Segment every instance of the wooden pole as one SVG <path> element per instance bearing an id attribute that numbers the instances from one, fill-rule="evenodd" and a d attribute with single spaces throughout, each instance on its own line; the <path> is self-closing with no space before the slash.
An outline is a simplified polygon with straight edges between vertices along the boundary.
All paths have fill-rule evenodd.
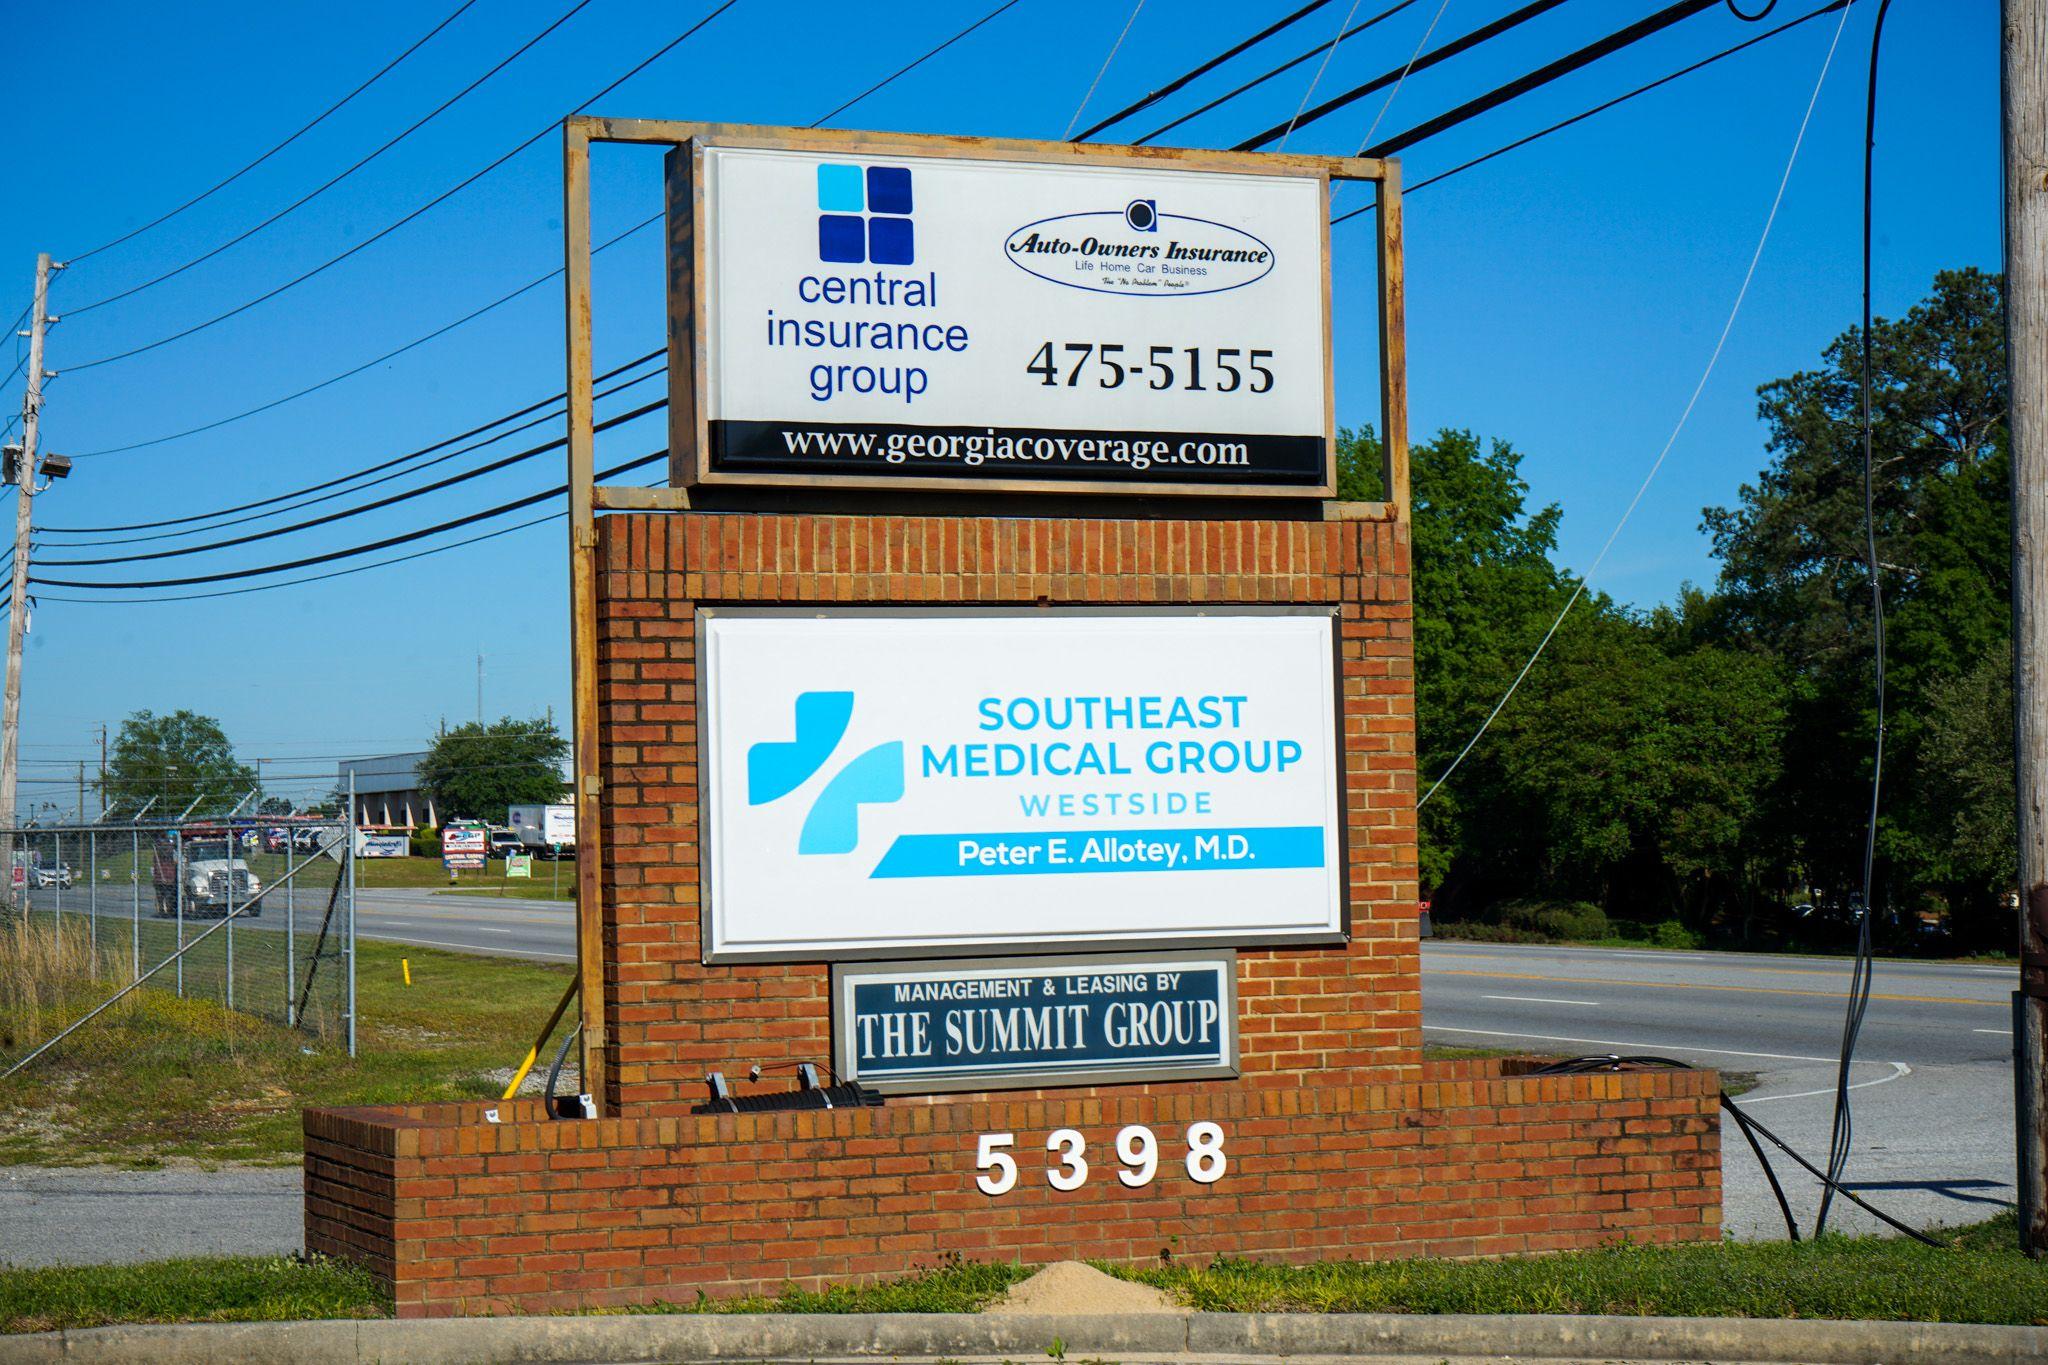
<path id="1" fill-rule="evenodd" d="M 2042 673 L 2048 658 L 2048 0 L 2004 0 L 2002 38 L 2007 323 L 2012 471 L 2015 745 L 2021 960 L 2020 987 L 2014 1002 L 2019 1225 L 2022 1244 L 2034 1257 L 2048 1253 L 2048 678 Z"/>
<path id="2" fill-rule="evenodd" d="M 47 295 L 53 264 L 47 252 L 38 254 L 29 335 L 30 344 L 22 409 L 21 453 L 15 465 L 14 477 L 18 487 L 16 533 L 13 552 L 8 627 L 8 650 L 3 712 L 0 716 L 0 829 L 11 831 L 18 822 L 17 801 L 20 739 L 19 732 L 23 648 L 27 618 L 27 593 L 32 513 L 43 390 L 45 339 L 48 324 Z M 8 870 L 0 875 L 12 876 L 12 833 L 5 836 Z"/>

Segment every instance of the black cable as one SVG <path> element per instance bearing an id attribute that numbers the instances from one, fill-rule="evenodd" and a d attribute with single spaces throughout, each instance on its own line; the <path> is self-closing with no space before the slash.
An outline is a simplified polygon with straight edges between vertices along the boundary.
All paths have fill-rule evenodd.
<path id="1" fill-rule="evenodd" d="M 1745 41 L 1731 46 L 1532 133 L 1526 135 L 1469 160 L 1404 187 L 1403 195 L 1411 195 L 1429 186 L 1579 123 L 1721 60 L 1787 32 L 1813 19 L 1846 8 L 1853 0 L 1830 0 L 1826 4 Z M 1331 219 L 1332 228 L 1374 209 L 1377 205 L 1368 203 Z"/>
<path id="2" fill-rule="evenodd" d="M 560 128 L 561 120 L 556 119 L 510 150 L 385 227 L 355 243 L 338 254 L 267 291 L 203 321 L 141 345 L 68 366 L 71 371 L 87 370 L 139 355 L 186 338 L 254 308 L 311 279 L 390 235 L 491 173 Z M 736 4 L 738 0 L 722 0 L 709 14 L 571 111 L 578 112 L 615 89 L 698 32 Z"/>
<path id="3" fill-rule="evenodd" d="M 1134 140 L 1130 145 L 1145 145 L 1178 127 L 1240 96 L 1324 52 L 1332 49 L 1348 38 L 1385 20 L 1414 4 L 1417 0 L 1400 0 L 1392 6 L 1341 32 L 1334 38 L 1309 49 L 1288 61 L 1266 71 L 1220 96 Z"/>
<path id="4" fill-rule="evenodd" d="M 1875 977 L 1871 924 L 1875 916 L 1874 867 L 1886 725 L 1884 597 L 1876 539 L 1872 409 L 1872 261 L 1874 149 L 1881 39 L 1891 0 L 1880 0 L 1872 32 L 1867 86 L 1861 232 L 1862 286 L 1860 413 L 1866 563 L 1872 606 L 1875 723 L 1869 803 L 1862 868 L 1862 911 L 1837 1075 L 1834 1116 L 1828 1162 L 1828 1176 L 1837 1181 L 1845 1171 L 1853 1141 L 1853 1117 L 1849 1091 L 1849 1074 Z M 1824 1193 L 1815 1221 L 1815 1237 L 1824 1231 L 1832 1200 Z"/>
<path id="5" fill-rule="evenodd" d="M 371 369 L 473 320 L 561 276 L 563 271 L 559 266 L 475 310 L 375 358 L 295 392 L 227 417 L 163 436 L 80 454 L 73 458 L 120 453 L 149 447 L 221 427 L 301 398 Z M 898 69 L 830 113 L 812 123 L 813 128 L 889 85 L 1016 3 L 1010 0 L 942 43 Z M 660 221 L 664 213 L 657 212 L 593 248 L 592 255 L 604 251 Z"/>
<path id="6" fill-rule="evenodd" d="M 1417 57 L 1411 62 L 1355 87 L 1235 145 L 1234 151 L 1256 150 L 1400 80 L 1406 75 L 1425 70 L 1484 43 L 1563 4 L 1566 0 L 1532 0 L 1532 2 Z M 1704 7 L 1717 0 L 1682 0 L 1685 5 Z"/>
<path id="7" fill-rule="evenodd" d="M 334 487 L 432 453 L 564 400 L 566 393 L 558 393 L 426 446 L 318 483 L 248 503 L 185 516 L 141 523 L 94 526 L 45 526 L 37 528 L 40 532 L 62 534 L 86 534 L 151 529 L 203 521 L 270 505 L 306 494 Z M 602 383 L 666 353 L 656 349 L 595 377 L 593 383 Z"/>
<path id="8" fill-rule="evenodd" d="M 411 136 L 514 62 L 588 6 L 593 0 L 577 0 L 569 9 L 503 59 L 419 119 L 329 179 L 242 232 L 163 273 L 89 303 L 67 307 L 67 314 L 77 316 L 131 297 L 170 280 L 236 246 L 272 226 L 360 170 Z"/>
<path id="9" fill-rule="evenodd" d="M 298 522 L 216 541 L 130 555 L 71 559 L 41 559 L 41 565 L 57 567 L 79 567 L 151 561 L 235 547 L 295 533 L 359 516 L 439 491 L 516 465 L 544 453 L 563 448 L 568 443 L 565 437 L 517 451 L 484 464 L 414 488 Z M 669 400 L 665 397 L 596 423 L 592 431 L 604 431 L 667 407 Z"/>
<path id="10" fill-rule="evenodd" d="M 136 536 L 62 542 L 54 547 L 66 550 L 99 546 L 146 543 L 169 538 L 211 533 L 233 526 L 263 520 L 365 490 L 416 473 L 505 440 L 517 433 L 560 420 L 566 414 L 555 410 L 407 467 L 339 489 L 201 527 L 157 532 Z M 654 368 L 647 373 L 594 392 L 593 400 L 601 400 L 665 375 L 662 368 Z M 560 447 L 560 440 L 545 447 L 536 447 L 530 454 Z M 76 563 L 81 561 L 44 560 L 48 563 Z M 363 477 L 359 474 L 346 477 L 353 479 Z"/>
<path id="11" fill-rule="evenodd" d="M 1790 1241 L 1796 1244 L 1802 1240 L 1797 1224 L 1773 1165 L 1762 1149 L 1752 1128 L 1752 1120 L 1736 1106 L 1724 1088 L 1720 1093 L 1723 1110 L 1733 1118 L 1763 1170 L 1772 1193 L 1781 1213 Z"/>
<path id="12" fill-rule="evenodd" d="M 1471 119 L 1716 6 L 1719 0 L 1681 0 L 1674 4 L 1484 94 L 1369 147 L 1360 148 L 1359 156 L 1390 157 L 1411 145 Z"/>
<path id="13" fill-rule="evenodd" d="M 1331 0 L 1310 0 L 1310 2 L 1287 14 L 1252 35 L 1101 120 L 1069 140 L 1084 143 L 1105 129 L 1138 113 L 1184 88 L 1195 80 L 1261 43 L 1331 2 Z"/>
<path id="14" fill-rule="evenodd" d="M 544 1093 L 545 1111 L 550 1118 L 558 1117 L 555 1107 L 555 1088 L 571 1047 L 580 1035 L 582 1024 L 580 1018 L 563 1040 L 547 1075 Z"/>
<path id="15" fill-rule="evenodd" d="M 69 256 L 67 264 L 76 264 L 115 247 L 159 226 L 205 200 L 256 168 L 337 112 L 401 63 L 470 8 L 476 0 L 464 0 L 447 17 L 363 82 L 296 131 L 229 176 L 156 218 L 98 246 Z"/>
<path id="16" fill-rule="evenodd" d="M 528 507 L 568 493 L 566 482 L 556 487 L 438 524 L 337 551 L 259 567 L 184 578 L 123 583 L 111 583 L 38 578 L 32 575 L 28 581 L 33 585 L 112 590 L 176 587 L 235 580 L 325 563 L 400 545 Z M 667 457 L 666 449 L 595 473 L 600 480 L 632 471 Z"/>
<path id="17" fill-rule="evenodd" d="M 854 106 L 985 25 L 1020 2 L 1020 0 L 1003 0 L 996 7 L 901 68 L 807 125 L 816 128 Z"/>
<path id="18" fill-rule="evenodd" d="M 229 416 L 176 432 L 128 444 L 74 454 L 75 459 L 122 453 L 150 447 L 219 428 L 297 400 L 378 366 L 480 317 L 561 276 L 564 269 L 557 267 L 478 308 L 373 359 L 289 394 Z M 661 220 L 663 213 L 657 212 L 593 248 L 592 255 L 608 249 Z"/>

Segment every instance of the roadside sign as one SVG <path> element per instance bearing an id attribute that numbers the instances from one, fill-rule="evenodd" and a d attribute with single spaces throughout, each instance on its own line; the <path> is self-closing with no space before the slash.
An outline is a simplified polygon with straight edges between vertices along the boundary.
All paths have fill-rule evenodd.
<path id="1" fill-rule="evenodd" d="M 545 843 L 558 846 L 568 846 L 576 843 L 575 822 L 575 808 L 573 804 L 561 803 L 546 806 L 543 811 L 542 839 Z"/>
<path id="2" fill-rule="evenodd" d="M 996 608 L 933 612 L 699 609 L 705 796 L 704 942 L 707 961 L 788 961 L 956 955 L 963 950 L 1085 951 L 1342 942 L 1346 936 L 1334 621 L 1328 610 L 1235 608 L 1099 612 Z"/>
<path id="3" fill-rule="evenodd" d="M 527 854 L 509 854 L 505 860 L 504 876 L 508 878 L 532 878 L 532 856 Z"/>
<path id="4" fill-rule="evenodd" d="M 671 405 L 671 481 L 986 489 L 1059 486 L 1120 493 L 1250 493 L 1329 497 L 1333 487 L 1326 169 L 1257 158 L 1077 158 L 1069 145 L 981 147 L 871 138 L 854 149 L 843 135 L 776 130 L 718 130 L 694 138 L 669 161 L 671 392 L 696 398 Z"/>
<path id="5" fill-rule="evenodd" d="M 442 832 L 442 858 L 445 868 L 451 872 L 462 870 L 482 870 L 486 864 L 488 849 L 488 834 L 482 827 L 464 827 L 450 826 Z"/>

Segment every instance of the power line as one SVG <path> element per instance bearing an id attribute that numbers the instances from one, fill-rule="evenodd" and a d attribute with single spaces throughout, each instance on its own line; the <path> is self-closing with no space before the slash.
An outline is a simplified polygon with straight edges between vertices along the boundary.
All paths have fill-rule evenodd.
<path id="1" fill-rule="evenodd" d="M 1725 321 L 1701 375 L 1670 434 L 1588 570 L 1580 576 L 1566 602 L 1508 688 L 1451 763 L 1416 803 L 1419 810 L 1440 790 L 1479 743 L 1533 669 L 1598 570 L 1675 445 L 1717 365 L 1751 285 L 1780 208 L 1821 91 L 1848 18 L 1848 10 L 1845 6 L 1813 87 L 1761 233 Z"/>
<path id="2" fill-rule="evenodd" d="M 1245 151 L 1256 150 L 1286 135 L 1296 127 L 1310 124 L 1402 79 L 1404 72 L 1424 70 L 1474 48 L 1563 4 L 1566 0 L 1533 0 L 1530 3 L 1412 60 L 1407 66 L 1387 72 L 1326 101 L 1307 112 L 1236 144 L 1234 150 Z M 1701 8 L 1720 1 L 1716 0 L 1684 0 L 1685 4 Z"/>
<path id="3" fill-rule="evenodd" d="M 967 26 L 826 114 L 812 121 L 809 127 L 818 127 L 866 99 L 974 32 L 1022 1 L 1004 0 L 1000 4 Z"/>
<path id="4" fill-rule="evenodd" d="M 1510 101 L 1719 4 L 1721 0 L 1681 0 L 1667 8 L 1619 30 L 1376 145 L 1360 148 L 1360 156 L 1386 157 Z"/>
<path id="5" fill-rule="evenodd" d="M 1074 137 L 1072 141 L 1085 142 L 1112 125 L 1134 115 L 1177 92 L 1192 82 L 1332 2 L 1332 0 L 1312 0 L 1306 4 L 1187 72 L 1096 123 Z"/>
<path id="6" fill-rule="evenodd" d="M 97 246 L 69 257 L 68 263 L 74 265 L 122 244 L 169 221 L 230 185 L 280 152 L 345 106 L 405 60 L 474 5 L 475 0 L 464 0 L 447 17 L 364 81 L 299 129 L 224 179 L 154 219 Z"/>
<path id="7" fill-rule="evenodd" d="M 141 523 L 94 526 L 47 526 L 37 528 L 46 533 L 85 534 L 152 529 L 204 521 L 282 502 L 305 494 L 328 489 L 438 451 L 563 400 L 566 394 L 557 393 L 524 407 L 418 449 L 321 482 L 248 503 L 207 512 Z M 658 350 L 635 358 L 594 378 L 594 383 L 602 383 L 666 353 Z"/>
<path id="8" fill-rule="evenodd" d="M 74 372 L 91 369 L 142 354 L 189 337 L 269 301 L 363 251 L 506 164 L 560 127 L 561 120 L 557 118 L 505 153 L 385 227 L 286 282 L 207 319 L 147 343 L 67 367 Z M 570 111 L 573 115 L 608 94 L 704 28 L 739 1 L 722 0 L 710 13 Z"/>
<path id="9" fill-rule="evenodd" d="M 1113 62 L 1145 4 L 1145 0 L 1137 0 L 1096 75 L 1070 119 L 1061 139 L 1066 140 Z"/>
<path id="10" fill-rule="evenodd" d="M 1387 20 L 1419 0 L 1399 0 L 1390 7 L 1339 33 L 1335 39 L 1318 45 L 1240 85 L 1222 95 L 1134 140 L 1133 145 L 1144 145 L 1242 95 L 1340 43 L 1346 39 Z"/>
<path id="11" fill-rule="evenodd" d="M 140 589 L 183 586 L 235 580 L 320 564 L 388 548 L 470 525 L 566 495 L 569 487 L 565 484 L 432 526 L 342 550 L 261 567 L 186 578 L 128 583 L 102 583 L 32 578 L 30 582 L 52 586 L 97 589 Z M 643 457 L 596 472 L 594 478 L 604 479 L 627 473 L 667 458 L 666 448 Z M 52 598 L 69 601 L 94 599 Z M 175 597 L 154 600 L 184 600 Z"/>
<path id="12" fill-rule="evenodd" d="M 123 536 L 109 540 L 73 540 L 57 547 L 70 551 L 74 548 L 86 548 L 103 544 L 139 544 L 153 540 L 171 540 L 180 536 L 199 536 L 234 526 L 245 526 L 250 522 L 263 522 L 274 516 L 284 516 L 289 512 L 293 512 L 342 497 L 397 479 L 402 479 L 459 457 L 498 443 L 521 432 L 560 420 L 563 413 L 555 411 L 539 416 L 481 440 L 444 452 L 407 469 L 400 469 L 381 477 L 328 493 L 282 505 L 267 512 L 259 512 L 224 522 L 216 522 L 211 526 L 196 526 L 187 530 L 161 530 L 145 536 Z M 484 465 L 461 475 L 422 487 L 413 491 L 385 499 L 322 518 L 318 518 L 290 526 L 285 526 L 250 536 L 241 536 L 235 540 L 216 540 L 210 544 L 197 544 L 175 551 L 163 551 L 157 555 L 132 555 L 110 559 L 45 559 L 45 565 L 119 565 L 143 559 L 167 559 L 173 555 L 196 555 L 202 551 L 216 551 L 232 544 L 245 544 L 251 540 L 265 540 L 271 536 L 278 536 L 340 520 L 365 512 L 372 512 L 389 504 L 415 497 L 470 479 L 505 469 L 532 456 L 561 448 L 562 440 L 552 440 L 543 446 L 533 446 L 489 465 Z M 591 396 L 595 399 L 606 399 L 661 376 L 663 371 L 656 368 L 643 375 L 618 383 L 607 389 L 599 389 Z M 615 426 L 620 422 L 628 422 L 664 405 L 668 399 L 661 400 L 608 421 L 604 426 Z"/>
<path id="13" fill-rule="evenodd" d="M 1589 108 L 1406 187 L 1403 194 L 1411 195 L 1431 185 L 1582 122 L 1637 97 L 1791 30 L 1817 17 L 1846 8 L 1853 0 L 1830 0 L 1828 3 L 1756 36 L 1722 50 Z M 1367 204 L 1331 219 L 1332 227 L 1374 210 L 1376 205 Z"/>
<path id="14" fill-rule="evenodd" d="M 204 553 L 259 542 L 352 518 L 425 496 L 510 467 L 547 452 L 563 448 L 568 443 L 564 437 L 518 451 L 483 464 L 418 487 L 298 522 L 210 542 L 127 555 L 63 559 L 43 558 L 41 564 L 56 567 L 79 567 L 141 562 Z M 665 397 L 594 424 L 593 431 L 604 431 L 667 407 L 669 400 Z"/>
<path id="15" fill-rule="evenodd" d="M 575 4 L 506 57 L 409 126 L 320 185 L 235 236 L 157 276 L 84 305 L 71 306 L 65 312 L 75 317 L 117 302 L 158 286 L 213 258 L 264 231 L 376 160 L 484 84 L 587 7 L 593 0 L 576 0 Z"/>
<path id="16" fill-rule="evenodd" d="M 353 377 L 410 351 L 492 311 L 561 276 L 562 268 L 558 267 L 476 309 L 373 359 L 289 394 L 232 415 L 179 431 L 137 442 L 77 454 L 73 458 L 86 458 L 127 452 L 150 447 L 210 431 L 271 410 Z M 663 215 L 658 212 L 593 248 L 593 255 L 608 249 L 659 221 Z"/>

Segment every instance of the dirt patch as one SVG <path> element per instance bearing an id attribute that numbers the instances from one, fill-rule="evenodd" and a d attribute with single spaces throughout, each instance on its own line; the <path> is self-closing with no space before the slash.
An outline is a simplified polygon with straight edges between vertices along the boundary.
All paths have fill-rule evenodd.
<path id="1" fill-rule="evenodd" d="M 1011 1288 L 1004 1298 L 983 1310 L 990 1313 L 1126 1314 L 1186 1312 L 1161 1291 L 1148 1286 L 1115 1278 L 1076 1260 L 1051 1264 Z"/>

